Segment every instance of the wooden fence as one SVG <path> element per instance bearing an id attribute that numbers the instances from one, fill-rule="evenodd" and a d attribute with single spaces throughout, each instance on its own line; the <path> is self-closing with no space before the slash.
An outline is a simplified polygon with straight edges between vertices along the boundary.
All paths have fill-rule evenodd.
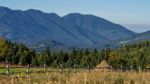
<path id="1" fill-rule="evenodd" d="M 0 67 L 0 74 L 7 75 L 9 75 L 17 73 L 24 73 L 28 74 L 33 73 L 38 73 L 53 72 L 60 72 L 60 73 L 64 72 L 68 72 L 73 71 L 74 72 L 79 71 L 86 70 L 88 69 L 83 69 L 71 68 L 63 69 L 63 67 L 61 66 L 59 66 L 56 68 L 49 67 L 45 65 L 41 66 L 36 67 L 38 66 L 29 66 L 31 65 L 23 66 L 14 66 L 16 67 L 7 65 L 4 67 Z"/>
<path id="2" fill-rule="evenodd" d="M 84 70 L 89 71 L 91 70 L 88 68 L 82 69 L 84 68 L 80 69 L 82 68 L 79 69 L 75 67 L 73 68 L 63 69 L 63 67 L 61 65 L 56 68 L 58 69 L 54 68 L 56 69 L 46 66 L 45 64 L 42 66 L 37 66 L 39 67 L 27 65 L 28 66 L 14 66 L 16 67 L 7 65 L 4 67 L 0 67 L 0 74 L 9 75 L 17 73 L 24 73 L 28 74 L 33 73 L 38 73 L 53 72 L 61 72 L 59 73 L 66 72 L 76 72 L 79 71 L 77 72 L 82 71 L 86 71 Z M 116 72 L 116 71 L 119 72 L 117 71 L 121 72 L 125 72 L 122 70 L 122 66 L 119 70 L 112 70 Z M 140 67 L 137 69 L 139 73 L 140 71 L 141 73 L 141 68 Z M 132 72 L 133 71 L 132 68 L 132 66 L 129 71 L 128 69 L 128 71 Z"/>

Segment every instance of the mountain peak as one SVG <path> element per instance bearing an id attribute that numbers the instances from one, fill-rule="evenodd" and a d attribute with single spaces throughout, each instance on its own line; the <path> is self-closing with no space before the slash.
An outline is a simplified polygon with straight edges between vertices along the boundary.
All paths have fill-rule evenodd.
<path id="1" fill-rule="evenodd" d="M 84 15 L 80 13 L 70 13 L 66 15 L 63 17 L 68 16 L 69 16 L 72 15 L 70 16 L 77 15 Z"/>
<path id="2" fill-rule="evenodd" d="M 42 11 L 33 9 L 29 9 L 25 11 L 25 12 L 33 14 L 42 14 L 49 15 L 55 17 L 60 17 L 58 14 L 54 13 L 46 13 Z"/>
<path id="3" fill-rule="evenodd" d="M 49 15 L 57 17 L 61 17 L 56 13 L 48 13 Z"/>
<path id="4" fill-rule="evenodd" d="M 7 7 L 0 6 L 0 12 L 6 11 L 10 11 L 12 10 Z"/>
<path id="5" fill-rule="evenodd" d="M 87 14 L 75 13 L 72 13 L 68 14 L 62 17 L 67 17 L 71 16 L 76 17 L 84 17 L 82 16 L 87 17 L 98 17 L 96 16 L 91 14 Z M 98 18 L 100 18 L 99 16 Z"/>
<path id="6" fill-rule="evenodd" d="M 11 10 L 7 7 L 6 7 L 0 6 L 0 9 Z"/>
<path id="7" fill-rule="evenodd" d="M 91 14 L 87 14 L 75 13 L 71 13 L 69 14 L 64 16 L 63 18 L 65 19 L 69 19 L 80 20 L 78 19 L 83 20 L 84 20 L 92 22 L 99 22 L 97 23 L 106 22 L 103 24 L 108 24 L 106 23 L 110 24 L 114 24 L 112 22 L 105 19 Z"/>
<path id="8" fill-rule="evenodd" d="M 24 12 L 27 12 L 38 13 L 44 13 L 42 11 L 33 9 L 29 9 Z"/>

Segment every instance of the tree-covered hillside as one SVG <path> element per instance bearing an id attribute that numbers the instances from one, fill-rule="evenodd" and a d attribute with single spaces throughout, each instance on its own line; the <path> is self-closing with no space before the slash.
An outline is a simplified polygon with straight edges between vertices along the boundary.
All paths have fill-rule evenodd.
<path id="1" fill-rule="evenodd" d="M 7 41 L 5 40 L 6 39 L 0 38 L 0 62 L 3 63 L 8 62 L 14 64 L 31 64 L 32 62 L 32 61 L 36 55 L 35 56 L 35 51 L 26 47 L 24 44 L 18 44 Z"/>
<path id="2" fill-rule="evenodd" d="M 25 65 L 30 64 L 34 66 L 43 66 L 45 63 L 47 66 L 56 67 L 60 66 L 67 68 L 71 68 L 75 67 L 80 68 L 84 68 L 86 67 L 93 68 L 103 60 L 107 60 L 110 65 L 115 69 L 120 69 L 121 67 L 124 69 L 128 69 L 132 67 L 134 69 L 138 69 L 139 66 L 144 69 L 144 68 L 149 67 L 150 63 L 150 41 L 146 41 L 130 45 L 124 45 L 121 47 L 117 49 L 112 49 L 100 50 L 94 49 L 96 50 L 84 49 L 78 50 L 74 49 L 70 52 L 62 51 L 64 50 L 58 51 L 51 51 L 48 47 L 41 52 L 42 53 L 37 53 L 32 49 L 27 48 L 26 46 L 22 44 L 18 44 L 7 41 L 6 40 L 1 38 L 0 41 L 0 62 L 6 62 L 6 61 L 13 64 L 20 64 Z"/>
<path id="3" fill-rule="evenodd" d="M 108 60 L 111 65 L 115 68 L 120 68 L 118 67 L 123 66 L 125 68 L 130 68 L 132 65 L 132 67 L 137 69 L 139 66 L 143 68 L 147 68 L 146 67 L 148 68 L 150 63 L 150 41 L 142 41 L 144 42 L 135 43 L 137 44 L 127 45 L 123 45 L 122 47 L 115 50 L 113 50 L 110 52 L 109 53 Z"/>

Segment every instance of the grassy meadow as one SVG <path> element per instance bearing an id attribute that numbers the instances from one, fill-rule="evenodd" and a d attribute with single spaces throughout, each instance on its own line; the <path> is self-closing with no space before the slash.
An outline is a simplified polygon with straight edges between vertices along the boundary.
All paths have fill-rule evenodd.
<path id="1" fill-rule="evenodd" d="M 89 71 L 84 69 L 76 70 L 69 70 L 67 69 L 63 71 L 61 71 L 57 69 L 49 70 L 48 72 L 48 68 L 46 72 L 44 72 L 42 68 L 40 69 L 30 69 L 30 73 L 31 72 L 33 73 L 27 74 L 25 71 L 27 70 L 23 69 L 15 69 L 11 70 L 11 73 L 14 73 L 9 75 L 3 75 L 5 74 L 0 75 L 0 84 L 149 84 L 150 82 L 150 72 L 116 72 L 103 72 L 92 70 Z M 19 73 L 15 73 L 12 71 L 19 71 Z M 2 70 L 1 71 L 2 73 Z"/>

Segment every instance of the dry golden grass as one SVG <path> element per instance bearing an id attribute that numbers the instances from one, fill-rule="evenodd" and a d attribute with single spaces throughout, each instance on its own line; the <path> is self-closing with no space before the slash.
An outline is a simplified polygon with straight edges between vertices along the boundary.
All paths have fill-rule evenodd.
<path id="1" fill-rule="evenodd" d="M 55 72 L 37 73 L 33 73 L 29 75 L 28 75 L 24 73 L 16 74 L 8 76 L 5 75 L 1 75 L 0 78 L 0 84 L 150 84 L 150 73 L 148 72 L 105 72 L 91 71 L 89 72 L 85 70 L 80 70 L 82 71 L 77 71 L 76 73 L 72 71 L 70 72 L 65 72 L 61 73 L 59 72 Z"/>

